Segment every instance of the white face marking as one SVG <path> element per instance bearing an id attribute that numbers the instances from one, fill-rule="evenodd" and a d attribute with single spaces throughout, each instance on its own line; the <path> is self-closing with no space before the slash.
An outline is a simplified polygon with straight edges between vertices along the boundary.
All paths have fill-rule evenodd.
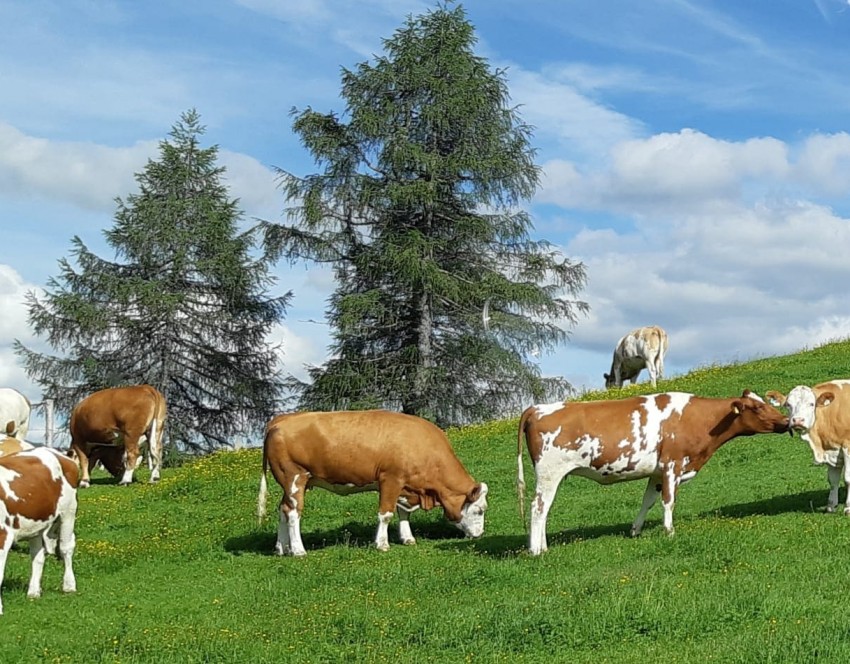
<path id="1" fill-rule="evenodd" d="M 544 417 L 564 408 L 566 404 L 563 402 L 554 402 L 554 403 L 534 405 L 538 420 Z"/>
<path id="2" fill-rule="evenodd" d="M 816 399 L 814 391 L 808 386 L 801 385 L 792 389 L 789 393 L 785 404 L 788 409 L 791 428 L 800 431 L 808 431 L 814 426 L 816 414 Z"/>
<path id="3" fill-rule="evenodd" d="M 461 520 L 456 524 L 464 533 L 468 537 L 476 538 L 481 536 L 484 531 L 484 516 L 488 506 L 486 497 L 488 492 L 487 484 L 481 483 L 481 492 L 477 500 L 471 503 L 466 503 L 461 510 Z"/>

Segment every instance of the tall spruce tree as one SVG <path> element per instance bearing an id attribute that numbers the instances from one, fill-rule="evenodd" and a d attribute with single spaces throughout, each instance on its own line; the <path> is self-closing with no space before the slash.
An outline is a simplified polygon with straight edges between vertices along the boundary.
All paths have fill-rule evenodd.
<path id="1" fill-rule="evenodd" d="M 234 444 L 236 434 L 261 427 L 275 410 L 282 390 L 276 349 L 267 341 L 270 328 L 283 317 L 290 296 L 268 297 L 272 283 L 266 258 L 252 258 L 253 234 L 239 232 L 240 211 L 222 183 L 224 168 L 217 165 L 218 146 L 202 148 L 198 141 L 204 130 L 196 110 L 185 112 L 159 147 L 159 160 L 149 161 L 143 172 L 136 174 L 139 192 L 117 200 L 113 227 L 103 233 L 115 253 L 115 262 L 95 256 L 77 235 L 72 240 L 72 254 L 79 266 L 76 270 L 66 258 L 59 261 L 61 276 L 51 279 L 43 297 L 29 292 L 27 301 L 31 326 L 60 356 L 38 353 L 16 342 L 15 347 L 29 375 L 42 386 L 45 396 L 55 399 L 59 411 L 67 413 L 78 400 L 95 390 L 118 385 L 149 383 L 164 393 L 168 404 L 167 442 L 182 449 L 206 451 Z"/>
<path id="2" fill-rule="evenodd" d="M 569 385 L 561 378 L 543 378 L 532 356 L 565 342 L 567 332 L 560 325 L 572 325 L 588 305 L 575 299 L 585 282 L 585 267 L 560 255 L 546 242 L 531 240 L 532 220 L 520 206 L 536 191 L 539 174 L 530 142 L 532 131 L 510 104 L 505 75 L 474 54 L 476 35 L 461 6 L 440 5 L 432 11 L 410 19 L 384 44 L 386 54 L 342 73 L 342 96 L 346 103 L 344 118 L 308 109 L 295 113 L 294 128 L 322 171 L 303 178 L 281 171 L 281 182 L 288 201 L 291 225 L 264 223 L 265 243 L 271 257 L 315 261 L 331 265 L 338 283 L 326 310 L 333 337 L 330 361 L 311 370 L 311 383 L 292 382 L 300 391 L 301 407 L 314 409 L 389 407 L 429 418 L 444 426 L 512 413 L 530 400 L 565 394 Z"/>

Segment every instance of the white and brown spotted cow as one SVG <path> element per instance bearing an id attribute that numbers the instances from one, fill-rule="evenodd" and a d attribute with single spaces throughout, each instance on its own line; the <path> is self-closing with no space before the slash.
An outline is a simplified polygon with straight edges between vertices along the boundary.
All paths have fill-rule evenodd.
<path id="1" fill-rule="evenodd" d="M 560 482 L 569 474 L 585 477 L 602 484 L 649 478 L 642 506 L 632 526 L 632 536 L 640 533 L 648 511 L 661 493 L 664 511 L 663 524 L 668 534 L 673 535 L 673 507 L 679 485 L 693 478 L 719 447 L 732 438 L 760 433 L 779 433 L 788 431 L 789 419 L 748 390 L 741 397 L 724 399 L 704 398 L 685 393 L 673 392 L 617 400 L 544 404 L 530 407 L 522 414 L 518 434 L 518 471 L 517 486 L 522 514 L 524 489 L 522 441 L 524 436 L 536 473 L 537 483 L 531 510 L 530 552 L 536 556 L 547 549 L 546 520 Z"/>
<path id="2" fill-rule="evenodd" d="M 15 422 L 11 432 L 7 431 L 8 435 L 24 441 L 28 432 L 29 421 L 31 412 L 31 404 L 28 398 L 16 390 L 11 388 L 0 388 L 0 422 L 5 430 L 8 422 Z"/>
<path id="3" fill-rule="evenodd" d="M 821 383 L 812 387 L 801 385 L 794 387 L 787 396 L 772 390 L 767 392 L 766 397 L 772 404 L 788 408 L 791 431 L 798 431 L 811 448 L 815 463 L 827 465 L 827 475 L 830 488 L 826 510 L 833 513 L 838 503 L 840 482 L 842 475 L 848 491 L 844 509 L 844 515 L 850 515 L 850 380 L 839 379 Z"/>
<path id="4" fill-rule="evenodd" d="M 65 456 L 51 449 L 42 447 L 0 458 L 0 586 L 2 584 L 7 558 L 14 542 L 28 540 L 32 564 L 31 576 L 27 595 L 32 598 L 40 596 L 42 575 L 46 553 L 55 554 L 57 545 L 64 564 L 63 592 L 75 592 L 76 586 L 72 565 L 75 542 L 74 528 L 77 506 L 78 471 L 75 463 Z M 2 599 L 0 599 L 0 614 L 2 614 Z"/>
<path id="5" fill-rule="evenodd" d="M 649 374 L 651 385 L 656 388 L 657 379 L 663 377 L 664 359 L 668 346 L 668 338 L 666 332 L 659 326 L 648 326 L 635 329 L 620 339 L 614 351 L 610 373 L 603 374 L 605 380 L 606 388 L 617 387 L 622 387 L 624 381 L 629 380 L 634 384 L 642 370 L 646 368 Z"/>
<path id="6" fill-rule="evenodd" d="M 166 415 L 166 406 L 164 396 L 150 385 L 109 388 L 94 393 L 80 401 L 73 409 L 70 420 L 71 452 L 78 458 L 82 470 L 81 489 L 90 485 L 89 458 L 95 446 L 122 446 L 123 473 L 119 483 L 123 485 L 131 484 L 139 458 L 139 440 L 144 435 L 147 439 L 151 469 L 150 482 L 158 481 L 160 474 L 163 429 Z M 106 459 L 114 459 L 115 452 L 102 451 L 93 453 Z"/>
<path id="7" fill-rule="evenodd" d="M 465 469 L 455 454 L 444 432 L 424 419 L 395 412 L 374 410 L 369 411 L 306 412 L 276 416 L 268 425 L 264 443 L 263 468 L 258 499 L 258 516 L 264 518 L 267 495 L 266 474 L 268 465 L 283 491 L 277 540 L 275 549 L 278 554 L 306 555 L 300 530 L 305 490 L 317 486 L 341 495 L 374 490 L 379 492 L 378 526 L 375 543 L 380 551 L 389 550 L 388 525 L 396 509 L 398 513 L 401 543 L 415 544 L 409 521 L 410 513 L 419 508 L 428 510 L 440 504 L 447 519 L 471 537 L 479 537 L 483 532 L 488 489 L 486 484 L 476 482 Z"/>

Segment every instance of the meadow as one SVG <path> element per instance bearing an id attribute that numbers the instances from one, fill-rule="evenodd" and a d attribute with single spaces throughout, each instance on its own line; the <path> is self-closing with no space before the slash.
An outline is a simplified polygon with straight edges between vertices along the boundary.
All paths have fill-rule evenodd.
<path id="1" fill-rule="evenodd" d="M 850 616 L 843 613 L 850 517 L 823 512 L 827 496 L 826 470 L 813 465 L 809 447 L 797 437 L 767 435 L 731 440 L 681 492 L 676 504 L 676 537 L 668 538 L 660 525 L 661 505 L 653 507 L 640 538 L 627 536 L 646 484 L 642 481 L 604 487 L 579 477 L 564 481 L 549 517 L 549 553 L 529 557 L 515 491 L 517 435 L 516 418 L 449 431 L 455 450 L 472 474 L 490 485 L 486 530 L 481 540 L 465 540 L 437 509 L 412 515 L 416 547 L 398 545 L 396 522 L 391 528 L 391 551 L 382 554 L 371 546 L 376 527 L 377 494 L 340 497 L 318 490 L 308 493 L 302 529 L 308 554 L 303 560 L 273 556 L 277 515 L 259 525 L 255 512 L 262 453 L 257 449 L 218 453 L 164 472 L 160 483 L 148 486 L 146 472 L 128 489 L 97 473 L 91 488 L 80 492 L 75 563 L 78 593 L 61 594 L 61 563 L 51 558 L 45 568 L 43 597 L 26 599 L 30 557 L 22 546 L 10 554 L 3 585 L 2 662 L 526 662 L 830 662 L 850 660 Z M 683 390 L 707 396 L 734 396 L 747 387 L 760 393 L 850 375 L 850 342 L 843 341 L 791 355 L 726 366 L 707 367 L 659 384 L 658 390 Z M 642 384 L 619 391 L 581 395 L 585 399 L 648 393 L 652 387 Z M 527 501 L 535 482 L 526 454 Z M 270 509 L 281 493 L 271 477 Z"/>

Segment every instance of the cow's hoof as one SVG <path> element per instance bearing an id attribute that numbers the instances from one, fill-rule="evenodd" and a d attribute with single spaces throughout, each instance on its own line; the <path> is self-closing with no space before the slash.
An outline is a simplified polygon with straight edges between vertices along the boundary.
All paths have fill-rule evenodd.
<path id="1" fill-rule="evenodd" d="M 306 556 L 307 554 L 306 550 L 302 549 L 300 550 L 294 550 L 292 551 L 292 555 L 293 557 L 302 558 Z"/>
<path id="2" fill-rule="evenodd" d="M 825 512 L 828 513 L 834 513 L 835 511 L 835 506 L 833 506 L 827 505 L 825 508 Z"/>
<path id="3" fill-rule="evenodd" d="M 74 593 L 77 591 L 76 586 L 72 586 L 70 587 L 63 587 L 62 591 L 65 593 Z"/>
<path id="4" fill-rule="evenodd" d="M 388 543 L 383 542 L 375 544 L 378 551 L 386 552 L 389 551 L 390 547 Z"/>
<path id="5" fill-rule="evenodd" d="M 81 480 L 78 486 L 78 488 L 84 489 L 85 488 L 89 488 L 91 483 L 87 480 Z"/>
<path id="6" fill-rule="evenodd" d="M 416 542 L 415 538 L 410 538 L 401 540 L 401 544 L 408 546 L 412 546 L 416 544 Z"/>
<path id="7" fill-rule="evenodd" d="M 638 537 L 641 533 L 641 529 L 636 528 L 632 527 L 630 531 L 630 536 L 634 538 L 634 537 Z"/>
<path id="8" fill-rule="evenodd" d="M 28 591 L 27 596 L 28 598 L 32 599 L 36 599 L 40 598 L 41 594 L 41 593 L 40 589 L 39 591 Z"/>
<path id="9" fill-rule="evenodd" d="M 844 515 L 849 516 L 850 516 L 850 507 L 845 507 L 844 510 Z"/>

